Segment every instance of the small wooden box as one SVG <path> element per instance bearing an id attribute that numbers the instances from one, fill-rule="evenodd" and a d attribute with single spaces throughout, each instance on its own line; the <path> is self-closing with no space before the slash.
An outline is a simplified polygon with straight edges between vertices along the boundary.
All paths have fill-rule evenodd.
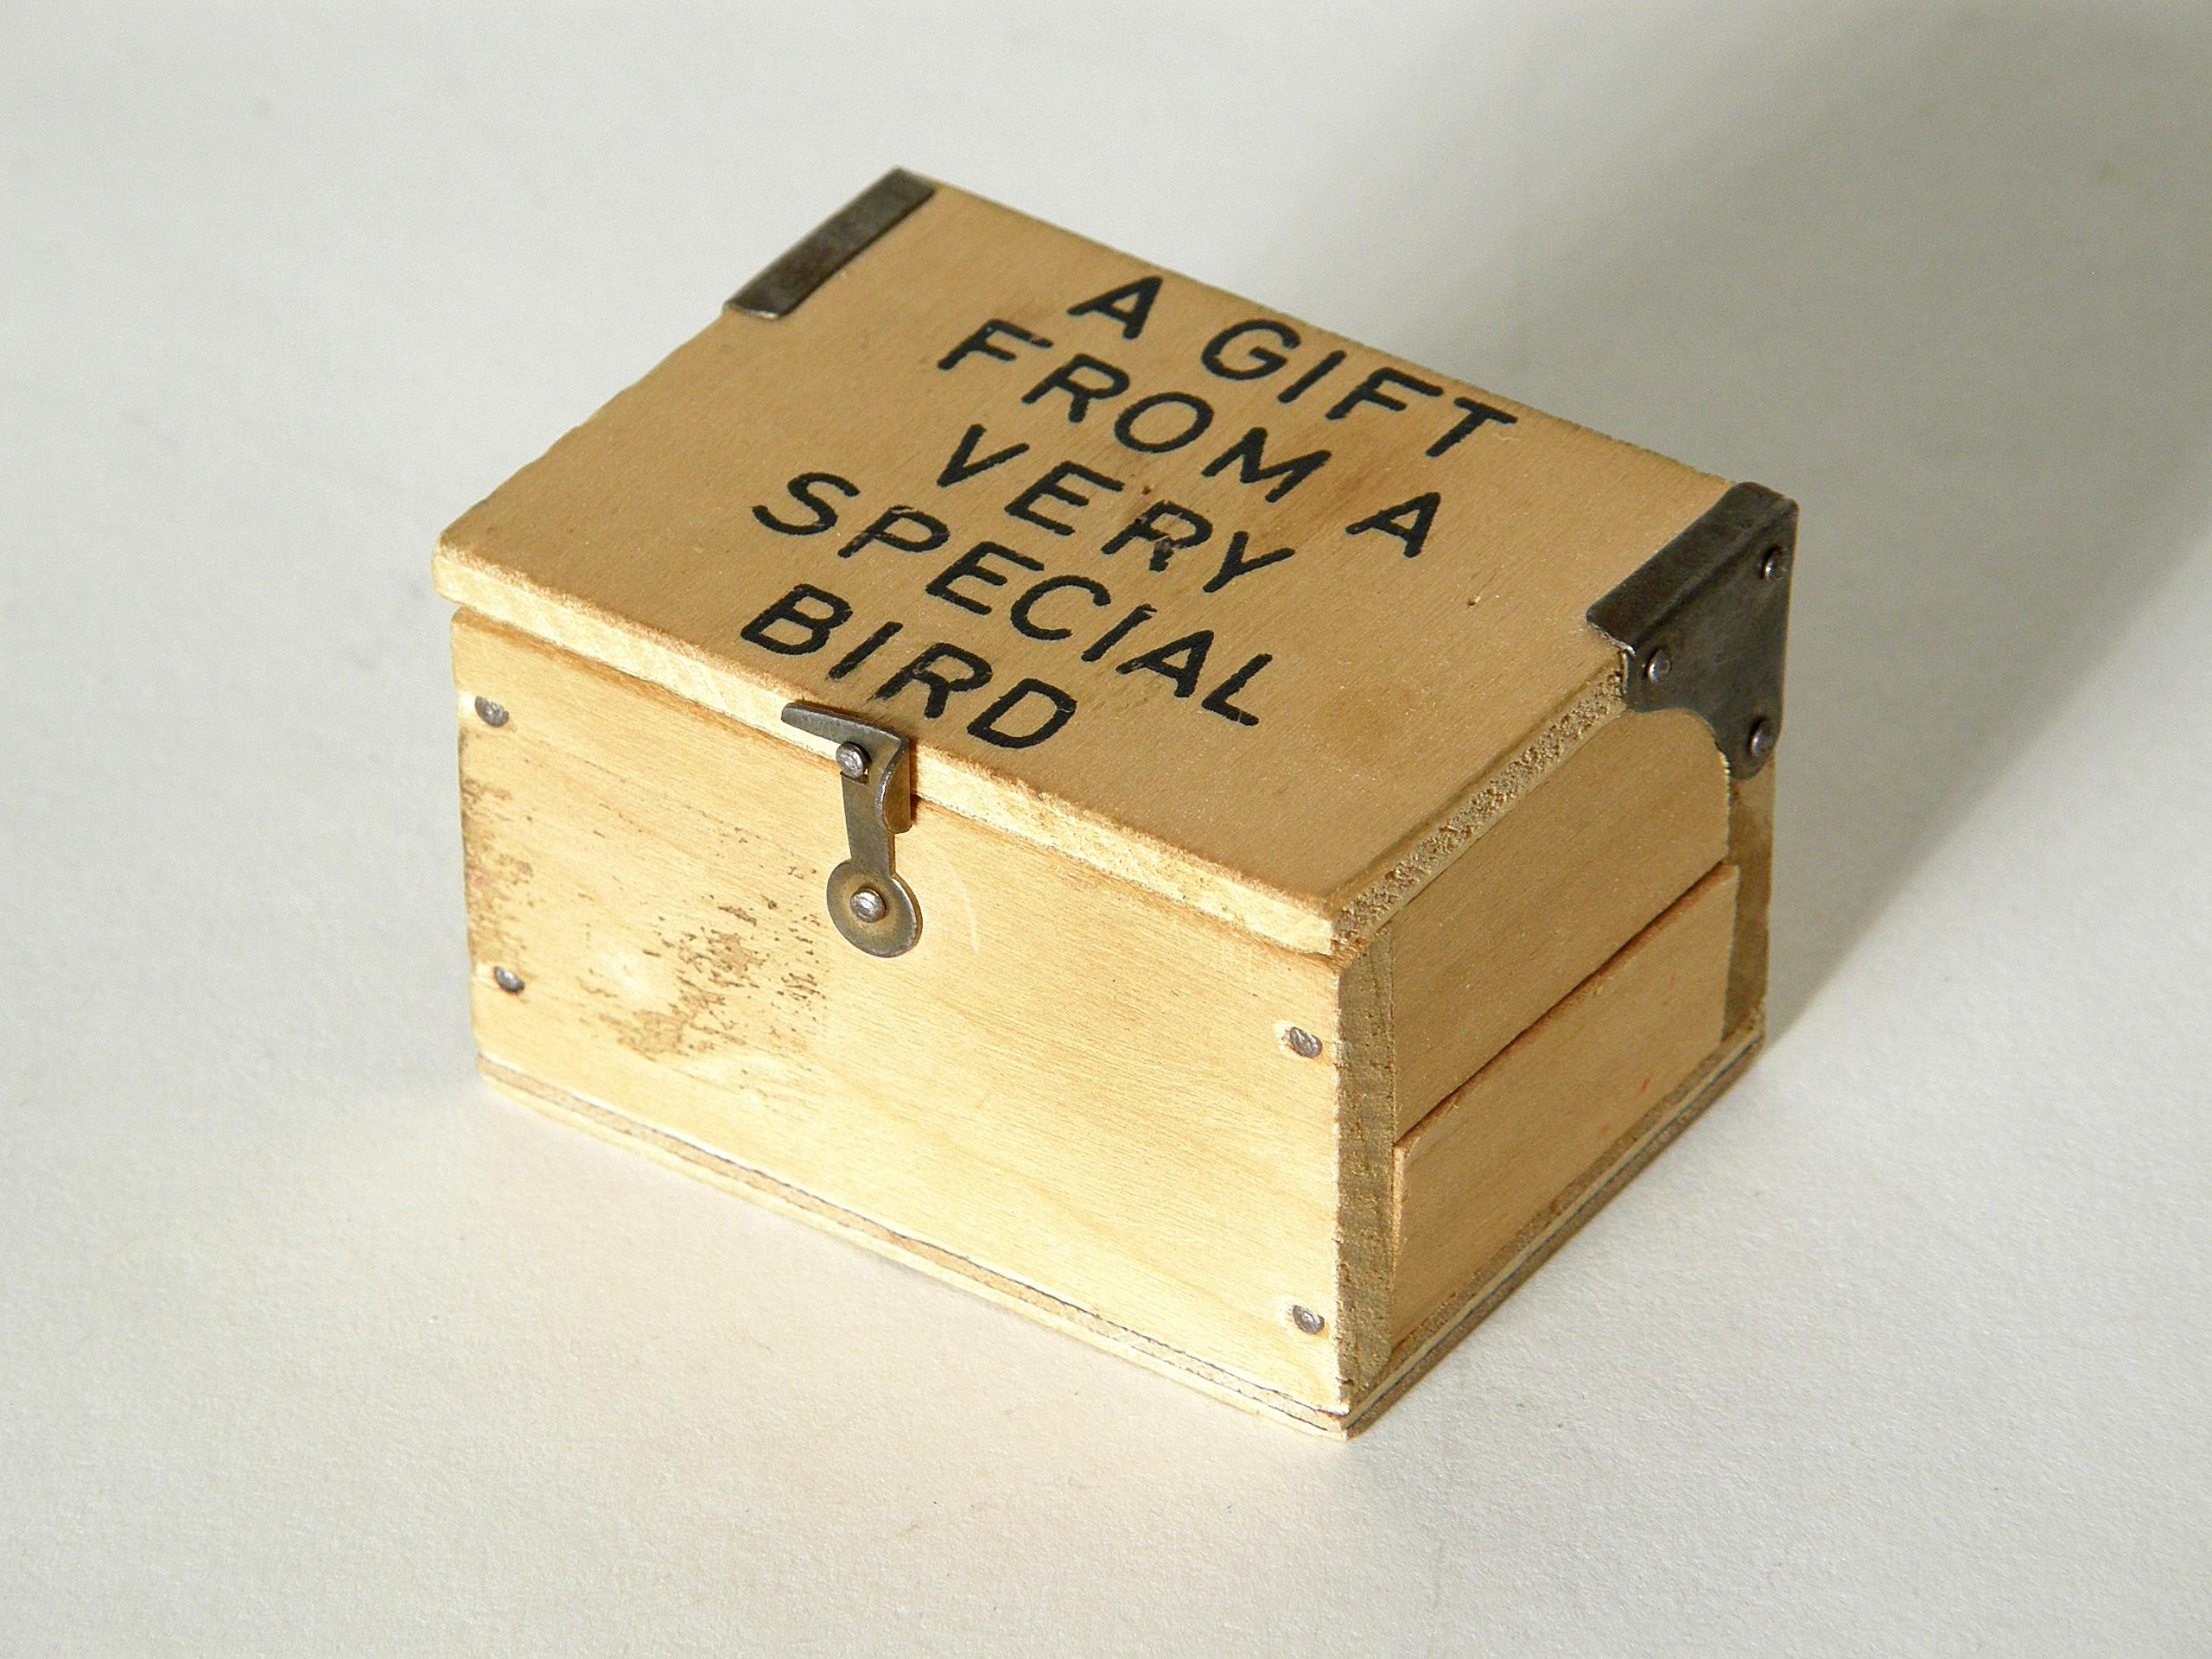
<path id="1" fill-rule="evenodd" d="M 1509 1290 L 1731 1077 L 1762 1035 L 1771 792 L 1795 518 L 1792 505 L 1416 368 L 946 187 L 893 173 L 749 284 L 710 325 L 451 527 L 435 560 L 454 623 L 475 1029 L 486 1074 L 505 1091 L 1251 1407 L 1338 1434 L 1354 1431 Z"/>

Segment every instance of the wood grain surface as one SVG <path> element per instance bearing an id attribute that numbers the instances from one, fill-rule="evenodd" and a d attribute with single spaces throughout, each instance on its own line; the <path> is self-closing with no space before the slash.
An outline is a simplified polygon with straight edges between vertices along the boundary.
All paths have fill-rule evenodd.
<path id="1" fill-rule="evenodd" d="M 1331 950 L 1380 925 L 1458 845 L 1429 834 L 1601 683 L 1616 653 L 1583 620 L 1586 607 L 1714 501 L 1721 480 L 1390 358 L 946 187 L 779 321 L 727 313 L 450 528 L 436 561 L 440 591 L 465 605 L 791 741 L 776 716 L 795 697 L 847 706 L 912 735 L 923 797 L 1304 950 Z M 994 747 L 989 705 L 1028 682 L 1054 689 L 1074 706 L 1064 726 L 1029 747 Z M 1002 716 L 1019 736 L 1051 717 L 1051 696 L 1036 690 Z M 957 688 L 938 695 L 909 672 L 917 659 Z M 1312 469 L 1245 474 L 1326 452 Z M 1159 282 L 1140 318 L 1132 284 Z"/>
<path id="2" fill-rule="evenodd" d="M 1692 715 L 1670 712 L 1613 717 L 1440 874 L 1390 923 L 1395 1131 L 1401 1135 L 1615 953 L 1728 854 L 1728 790 L 1725 767 L 1706 728 Z"/>
<path id="3" fill-rule="evenodd" d="M 1721 1043 L 1737 880 L 1733 867 L 1721 866 L 1410 1131 L 1396 1147 L 1393 1338 L 1404 1338 L 1440 1305 L 1490 1278 L 1485 1269 L 1602 1174 L 1620 1140 L 1675 1091 Z"/>
<path id="4" fill-rule="evenodd" d="M 476 1034 L 488 1060 L 632 1116 L 912 1239 L 1318 1408 L 1342 1408 L 1351 1364 L 1338 1351 L 1338 969 L 1128 886 L 1103 881 L 1034 844 L 925 804 L 899 842 L 900 868 L 922 899 L 921 942 L 893 962 L 857 952 L 830 928 L 821 886 L 844 849 L 833 764 L 651 687 L 462 613 L 454 626 Z M 1294 1024 L 1323 1040 L 1322 1058 L 1300 1058 L 1282 1040 Z M 493 729 L 468 712 L 477 694 L 497 700 L 509 718 Z M 1296 1306 L 1324 1319 L 1319 1335 L 1296 1328 Z M 495 966 L 521 978 L 519 995 L 498 988 Z"/>

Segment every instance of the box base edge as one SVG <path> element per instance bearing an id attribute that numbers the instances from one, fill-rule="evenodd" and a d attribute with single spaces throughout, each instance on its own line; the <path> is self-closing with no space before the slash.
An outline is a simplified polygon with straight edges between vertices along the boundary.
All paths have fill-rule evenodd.
<path id="1" fill-rule="evenodd" d="M 508 1099 L 693 1177 L 859 1244 L 863 1248 L 956 1286 L 1249 1411 L 1323 1435 L 1342 1438 L 1344 1417 L 1266 1388 L 957 1254 L 894 1230 L 867 1217 L 596 1101 L 549 1084 L 480 1052 L 479 1069 L 493 1089 Z"/>
<path id="2" fill-rule="evenodd" d="M 1389 1367 L 1346 1412 L 1332 1413 L 1262 1387 L 957 1255 L 900 1233 L 760 1171 L 480 1053 L 479 1069 L 499 1094 L 520 1104 L 918 1269 L 1255 1414 L 1339 1441 L 1362 1433 L 1504 1300 L 1733 1082 L 1764 1041 L 1763 1010 L 1742 1024 L 1676 1091 L 1599 1162 L 1582 1190 L 1398 1344 Z"/>
<path id="3" fill-rule="evenodd" d="M 1764 1008 L 1740 1024 L 1679 1087 L 1597 1163 L 1562 1204 L 1485 1266 L 1460 1294 L 1446 1302 L 1396 1345 L 1389 1367 L 1332 1431 L 1347 1440 L 1364 1430 L 1506 1300 L 1730 1086 L 1764 1045 Z"/>

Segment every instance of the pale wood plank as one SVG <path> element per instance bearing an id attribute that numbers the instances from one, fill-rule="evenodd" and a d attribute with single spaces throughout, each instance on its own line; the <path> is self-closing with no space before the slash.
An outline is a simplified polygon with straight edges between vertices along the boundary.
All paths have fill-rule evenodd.
<path id="1" fill-rule="evenodd" d="M 480 1068 L 494 1090 L 519 1104 L 726 1192 L 733 1192 L 1015 1312 L 1264 1418 L 1332 1438 L 1346 1438 L 1348 1413 L 1322 1409 L 1236 1375 L 968 1260 L 898 1232 L 605 1104 L 545 1084 L 487 1058 Z"/>
<path id="2" fill-rule="evenodd" d="M 1734 924 L 1737 871 L 1721 866 L 1408 1134 L 1396 1148 L 1395 1287 L 1391 1321 L 1394 1337 L 1405 1338 L 1440 1306 L 1494 1277 L 1494 1265 L 1608 1166 L 1620 1141 L 1688 1078 L 1721 1042 Z"/>
<path id="3" fill-rule="evenodd" d="M 1705 726 L 1689 713 L 1618 715 L 1603 725 L 1424 888 L 1390 924 L 1397 1135 L 1473 1074 L 1722 860 L 1728 851 L 1729 794 L 1726 767 Z"/>
<path id="4" fill-rule="evenodd" d="M 915 950 L 888 963 L 854 951 L 829 926 L 820 887 L 843 844 L 830 762 L 465 613 L 454 624 L 477 1038 L 490 1061 L 632 1116 L 835 1206 L 1319 1410 L 1345 1408 L 1354 1367 L 1338 1298 L 1338 971 L 1326 960 L 1273 946 L 1133 887 L 1087 876 L 1048 850 L 926 804 L 899 842 L 899 868 L 921 897 L 925 928 Z M 1299 1059 L 1280 1039 L 1292 1023 L 1324 1039 L 1322 1058 Z M 508 724 L 492 730 L 466 711 L 480 693 L 509 710 Z M 1325 1317 L 1319 1337 L 1293 1327 L 1294 1304 Z M 524 977 L 518 996 L 493 986 L 494 963 Z"/>
<path id="5" fill-rule="evenodd" d="M 1396 1340 L 1388 1369 L 1338 1426 L 1344 1436 L 1359 1433 L 1512 1294 L 1728 1088 L 1758 1050 L 1764 1035 L 1763 1015 L 1731 1032 L 1691 1076 L 1623 1135 L 1608 1154 L 1479 1271 L 1476 1279 Z"/>

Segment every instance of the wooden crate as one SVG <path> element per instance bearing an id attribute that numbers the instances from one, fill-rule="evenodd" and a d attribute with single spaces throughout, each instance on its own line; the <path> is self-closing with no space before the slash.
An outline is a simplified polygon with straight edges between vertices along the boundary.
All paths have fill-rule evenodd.
<path id="1" fill-rule="evenodd" d="M 1789 504 L 1448 380 L 946 187 L 893 173 L 752 283 L 706 328 L 451 527 L 435 559 L 454 622 L 475 1028 L 487 1075 L 508 1093 L 1243 1403 L 1332 1433 L 1356 1431 L 1732 1077 L 1761 1036 L 1772 779 L 1796 510 Z"/>

